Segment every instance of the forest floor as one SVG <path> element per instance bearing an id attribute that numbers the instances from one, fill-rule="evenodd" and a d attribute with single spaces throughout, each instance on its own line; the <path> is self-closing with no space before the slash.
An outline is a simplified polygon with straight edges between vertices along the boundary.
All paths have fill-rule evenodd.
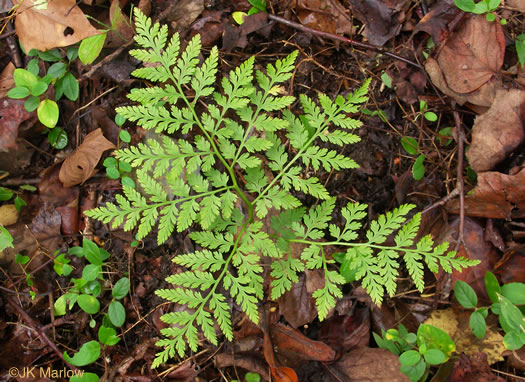
<path id="1" fill-rule="evenodd" d="M 495 10 L 496 21 L 461 11 L 450 1 L 270 0 L 267 13 L 292 22 L 258 13 L 239 25 L 232 18 L 233 12 L 248 12 L 252 5 L 246 0 L 117 1 L 75 4 L 74 0 L 49 0 L 48 10 L 39 10 L 35 0 L 26 0 L 16 13 L 9 0 L 0 2 L 3 17 L 0 44 L 0 225 L 7 228 L 15 246 L 0 253 L 0 380 L 70 380 L 64 375 L 47 375 L 41 371 L 71 370 L 61 356 L 65 350 L 71 355 L 96 338 L 101 318 L 75 308 L 55 317 L 55 301 L 71 287 L 71 277 L 79 277 L 85 260 L 68 255 L 74 270 L 70 277 L 58 276 L 55 259 L 88 238 L 107 251 L 104 291 L 97 297 L 103 310 L 115 300 L 108 287 L 123 277 L 129 277 L 130 293 L 119 299 L 125 310 L 125 323 L 116 331 L 120 340 L 115 346 L 105 346 L 96 361 L 80 368 L 108 381 L 243 381 L 247 372 L 259 374 L 262 380 L 301 381 L 405 381 L 396 356 L 378 347 L 372 335 L 401 324 L 414 334 L 423 321 L 448 330 L 456 345 L 456 354 L 445 366 L 432 369 L 433 381 L 525 381 L 525 350 L 509 351 L 503 347 L 503 333 L 494 317 L 487 319 L 488 332 L 484 340 L 477 339 L 467 326 L 471 311 L 463 309 L 452 295 L 455 281 L 465 281 L 476 291 L 480 306 L 489 306 L 484 279 L 486 271 L 494 272 L 501 284 L 525 282 L 525 72 L 519 62 L 520 51 L 525 61 L 525 45 L 514 44 L 525 31 L 525 0 L 506 1 Z M 134 235 L 84 217 L 83 212 L 112 200 L 121 189 L 120 179 L 109 179 L 102 164 L 112 151 L 84 144 L 86 135 L 100 128 L 107 141 L 118 147 L 121 127 L 115 123 L 115 108 L 129 103 L 125 95 L 145 82 L 130 76 L 140 63 L 128 55 L 134 30 L 125 22 L 133 5 L 169 26 L 170 33 L 179 32 L 184 43 L 199 32 L 206 52 L 214 45 L 219 46 L 221 75 L 253 55 L 258 69 L 298 49 L 297 66 L 285 90 L 291 95 L 325 93 L 332 99 L 355 90 L 368 78 L 372 78 L 368 101 L 358 117 L 364 124 L 356 131 L 362 142 L 344 147 L 342 152 L 360 164 L 360 169 L 314 173 L 340 204 L 355 201 L 368 204 L 368 221 L 404 203 L 414 203 L 423 214 L 422 234 L 431 233 L 437 241 L 449 241 L 461 256 L 482 261 L 479 265 L 450 275 L 425 272 L 425 292 L 420 295 L 404 270 L 398 281 L 398 292 L 379 307 L 372 303 L 357 281 L 344 286 L 342 299 L 327 319 L 319 322 L 310 288 L 316 277 L 303 274 L 297 286 L 277 301 L 264 300 L 268 321 L 257 327 L 237 309 L 233 309 L 234 342 L 222 341 L 217 347 L 203 340 L 198 352 L 155 369 L 150 368 L 163 324 L 159 316 L 174 309 L 154 292 L 169 285 L 163 280 L 173 272 L 172 256 L 195 249 L 187 233 L 175 234 L 161 247 L 152 235 L 133 247 Z M 19 49 L 19 43 L 44 51 L 55 48 L 68 70 L 79 82 L 79 95 L 58 100 L 60 136 L 52 138 L 34 112 L 24 110 L 24 100 L 8 98 L 15 68 L 27 68 L 32 58 Z M 67 59 L 65 46 L 75 44 L 105 25 L 113 25 L 100 56 L 90 65 Z M 126 121 L 131 143 L 141 142 L 146 132 Z M 88 166 L 64 174 L 62 163 L 77 153 L 72 166 Z M 35 65 L 45 74 L 54 62 L 43 55 Z M 59 40 L 49 41 L 57 26 L 72 25 Z M 90 15 L 91 26 L 69 18 Z M 21 375 L 36 366 L 36 377 Z M 78 148 L 84 146 L 84 160 L 78 160 Z M 44 94 L 53 99 L 55 88 Z M 50 17 L 51 10 L 62 16 Z"/>

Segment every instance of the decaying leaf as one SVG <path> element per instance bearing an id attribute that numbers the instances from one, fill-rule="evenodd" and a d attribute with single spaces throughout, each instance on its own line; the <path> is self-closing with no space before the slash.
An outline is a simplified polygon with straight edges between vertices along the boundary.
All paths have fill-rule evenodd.
<path id="1" fill-rule="evenodd" d="M 25 110 L 23 100 L 17 100 L 4 98 L 0 102 L 0 151 L 6 152 L 17 147 L 16 140 L 19 134 L 19 130 L 23 124 L 27 125 L 27 124 L 31 125 L 36 121 L 36 117 L 35 113 L 30 113 Z"/>
<path id="2" fill-rule="evenodd" d="M 203 12 L 204 8 L 204 0 L 180 0 L 172 10 L 170 14 L 167 19 L 175 27 L 179 30 L 183 30 L 191 25 L 199 15 Z"/>
<path id="3" fill-rule="evenodd" d="M 304 25 L 314 29 L 326 32 L 340 34 L 352 34 L 352 23 L 350 17 L 345 13 L 345 9 L 339 4 L 337 0 L 299 0 L 296 7 L 297 8 L 299 21 Z"/>
<path id="4" fill-rule="evenodd" d="M 505 3 L 506 6 L 510 7 L 515 8 L 522 12 L 525 12 L 525 0 L 506 0 Z"/>
<path id="5" fill-rule="evenodd" d="M 480 106 L 486 108 L 490 107 L 494 101 L 496 89 L 501 81 L 495 78 L 490 80 L 479 88 L 469 93 L 458 93 L 449 88 L 442 71 L 437 61 L 433 58 L 429 58 L 425 63 L 425 69 L 435 86 L 440 89 L 443 93 L 455 99 L 455 100 L 459 105 L 463 105 L 468 102 L 473 105 Z"/>
<path id="6" fill-rule="evenodd" d="M 485 337 L 481 340 L 474 336 L 469 326 L 469 320 L 470 312 L 465 311 L 463 312 L 457 311 L 452 308 L 442 310 L 434 310 L 425 323 L 439 328 L 447 332 L 456 344 L 456 352 L 459 354 L 463 353 L 470 355 L 480 352 L 487 354 L 488 362 L 490 364 L 503 360 L 503 353 L 507 350 L 503 344 L 503 336 L 495 329 L 495 325 L 488 325 Z"/>
<path id="7" fill-rule="evenodd" d="M 371 44 L 378 46 L 383 46 L 389 40 L 398 34 L 402 27 L 403 23 L 399 20 L 402 15 L 404 9 L 408 8 L 410 1 L 404 0 L 391 1 L 379 0 L 350 0 L 352 14 L 366 26 L 364 33 L 365 37 L 369 40 Z"/>
<path id="8" fill-rule="evenodd" d="M 10 62 L 5 66 L 5 67 L 0 74 L 0 98 L 2 98 L 6 97 L 8 92 L 11 88 L 15 87 L 15 85 L 13 77 L 13 73 L 15 69 L 14 63 Z"/>
<path id="9" fill-rule="evenodd" d="M 8 226 L 16 223 L 18 218 L 18 212 L 14 204 L 6 204 L 1 206 L 0 207 L 0 225 L 4 226 Z"/>
<path id="10" fill-rule="evenodd" d="M 94 174 L 94 170 L 103 152 L 110 149 L 114 149 L 116 147 L 103 136 L 101 129 L 99 128 L 88 134 L 81 145 L 77 148 L 73 154 L 64 161 L 60 170 L 59 178 L 65 187 L 70 187 L 84 182 Z"/>
<path id="11" fill-rule="evenodd" d="M 482 353 L 475 353 L 469 357 L 463 354 L 459 356 L 457 360 L 455 361 L 450 374 L 447 379 L 447 382 L 504 382 L 504 379 L 494 374 L 489 366 L 486 354 Z"/>
<path id="12" fill-rule="evenodd" d="M 465 198 L 465 213 L 470 216 L 502 219 L 521 218 L 525 217 L 525 167 L 521 171 L 514 175 L 508 175 L 497 172 L 483 172 L 478 174 L 478 182 L 476 186 Z M 446 206 L 448 211 L 454 213 L 459 212 L 459 204 L 457 200 L 449 202 Z"/>
<path id="13" fill-rule="evenodd" d="M 315 306 L 315 302 L 312 296 L 312 292 L 307 291 L 306 278 L 307 276 L 303 274 L 299 277 L 299 281 L 293 284 L 291 289 L 279 298 L 279 311 L 290 325 L 295 328 L 309 323 L 313 321 L 317 315 L 317 311 Z"/>
<path id="14" fill-rule="evenodd" d="M 465 20 L 442 48 L 437 60 L 449 88 L 457 93 L 471 93 L 486 83 L 496 74 L 502 66 L 505 52 L 505 38 L 500 23 L 487 21 L 485 15 L 478 15 Z"/>
<path id="15" fill-rule="evenodd" d="M 505 159 L 507 155 L 519 146 L 523 141 L 525 137 L 522 121 L 525 116 L 525 92 L 517 89 L 498 89 L 493 104 L 487 112 L 477 117 L 474 123 L 472 133 L 472 142 L 466 155 L 468 156 L 470 166 L 477 172 L 490 170 L 498 163 Z"/>
<path id="16" fill-rule="evenodd" d="M 361 347 L 344 354 L 338 362 L 334 366 L 343 372 L 347 377 L 346 381 L 355 382 L 369 381 L 382 382 L 408 382 L 409 378 L 400 371 L 399 357 L 385 349 L 375 348 Z"/>
<path id="17" fill-rule="evenodd" d="M 17 34 L 24 49 L 29 52 L 32 48 L 44 51 L 57 47 L 62 47 L 74 44 L 86 38 L 100 33 L 97 29 L 92 26 L 82 11 L 76 4 L 75 0 L 57 0 L 49 1 L 46 10 L 39 7 L 35 7 L 36 0 L 24 0 L 19 1 L 20 5 L 17 12 L 15 23 Z"/>
<path id="18" fill-rule="evenodd" d="M 453 0 L 441 0 L 434 5 L 430 10 L 419 22 L 414 29 L 413 34 L 423 31 L 431 35 L 436 46 L 440 46 L 443 42 L 447 40 L 452 31 L 460 20 L 467 14 L 461 11 L 454 3 Z"/>
<path id="19" fill-rule="evenodd" d="M 465 269 L 461 272 L 454 270 L 452 274 L 452 279 L 453 283 L 458 280 L 468 283 L 475 291 L 481 301 L 488 301 L 488 296 L 485 289 L 484 276 L 487 271 L 492 271 L 494 266 L 499 258 L 499 252 L 490 241 L 486 240 L 484 227 L 478 220 L 467 217 L 464 218 L 464 245 L 460 245 L 458 249 L 458 256 L 460 256 L 474 260 L 480 260 L 480 264 Z M 453 249 L 457 242 L 457 234 L 459 227 L 459 219 L 457 216 L 447 227 L 446 234 L 442 241 L 448 241 Z"/>
<path id="20" fill-rule="evenodd" d="M 308 360 L 324 362 L 332 362 L 336 357 L 336 352 L 329 346 L 322 342 L 313 340 L 308 338 L 298 330 L 279 324 L 272 325 L 270 330 L 272 338 L 273 347 L 278 349 L 279 355 L 295 361 L 298 360 Z"/>

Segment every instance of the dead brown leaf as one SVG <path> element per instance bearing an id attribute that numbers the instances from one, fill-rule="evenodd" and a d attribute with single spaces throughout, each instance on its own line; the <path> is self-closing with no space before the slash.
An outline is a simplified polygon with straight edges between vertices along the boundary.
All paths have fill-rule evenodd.
<path id="1" fill-rule="evenodd" d="M 263 381 L 268 381 L 267 377 L 268 373 L 267 368 L 262 361 L 260 361 L 252 357 L 246 356 L 242 356 L 225 353 L 218 353 L 213 359 L 214 364 L 216 368 L 220 369 L 231 366 L 235 366 L 260 375 Z"/>
<path id="2" fill-rule="evenodd" d="M 121 7 L 120 0 L 112 0 L 110 6 L 109 13 L 110 23 L 113 28 L 108 32 L 107 39 L 105 43 L 105 47 L 117 47 L 128 41 L 132 40 L 134 35 L 134 31 L 130 20 L 128 16 L 123 13 Z"/>
<path id="3" fill-rule="evenodd" d="M 500 23 L 487 21 L 484 15 L 478 15 L 465 20 L 442 48 L 437 60 L 445 78 L 447 84 L 450 89 L 459 93 L 469 93 L 478 89 L 498 73 L 503 63 L 505 51 L 505 38 Z"/>
<path id="4" fill-rule="evenodd" d="M 525 217 L 525 167 L 521 171 L 514 175 L 508 175 L 497 172 L 483 172 L 478 174 L 477 185 L 465 198 L 465 213 L 470 216 L 474 216 L 501 219 L 521 218 Z M 450 202 L 446 206 L 448 211 L 454 213 L 458 213 L 459 209 L 459 202 L 455 200 Z"/>
<path id="5" fill-rule="evenodd" d="M 338 362 L 333 366 L 345 373 L 347 377 L 347 381 L 354 382 L 373 382 L 408 382 L 409 378 L 400 371 L 399 357 L 385 349 L 373 348 L 363 347 L 365 348 L 357 348 L 349 352 L 344 354 Z"/>
<path id="6" fill-rule="evenodd" d="M 35 4 L 36 0 L 24 0 L 19 2 L 15 23 L 17 34 L 24 49 L 29 52 L 32 48 L 44 51 L 57 47 L 62 47 L 74 44 L 86 38 L 100 33 L 97 29 L 92 26 L 82 11 L 76 4 L 75 0 L 57 0 L 49 1 L 46 9 L 39 9 Z"/>
<path id="7" fill-rule="evenodd" d="M 9 90 L 15 86 L 13 75 L 15 68 L 14 64 L 10 61 L 5 67 L 0 74 L 0 98 L 2 98 L 6 97 Z"/>
<path id="8" fill-rule="evenodd" d="M 302 274 L 299 278 L 298 282 L 293 284 L 291 289 L 278 299 L 279 307 L 279 312 L 292 327 L 296 328 L 309 323 L 313 321 L 317 315 L 317 311 L 315 306 L 315 302 L 312 296 L 312 293 L 307 291 L 306 280 L 306 275 Z"/>
<path id="9" fill-rule="evenodd" d="M 299 20 L 304 25 L 314 29 L 326 32 L 340 34 L 352 34 L 352 23 L 349 15 L 345 13 L 345 10 L 337 0 L 299 0 L 296 7 Z"/>
<path id="10" fill-rule="evenodd" d="M 459 280 L 466 282 L 475 290 L 478 297 L 482 300 L 489 300 L 485 288 L 484 278 L 486 271 L 491 271 L 499 258 L 499 252 L 490 241 L 485 240 L 484 233 L 484 227 L 476 220 L 465 216 L 464 223 L 464 245 L 459 246 L 457 256 L 480 260 L 480 264 L 465 269 L 461 272 L 454 270 L 452 274 L 452 282 Z M 453 249 L 456 244 L 456 240 L 459 222 L 459 218 L 455 218 L 449 225 L 446 236 L 442 241 L 448 241 Z"/>
<path id="11" fill-rule="evenodd" d="M 525 132 L 522 124 L 522 120 L 525 115 L 525 92 L 517 89 L 497 89 L 494 102 L 488 111 L 475 119 L 472 132 L 472 142 L 466 155 L 468 156 L 470 166 L 477 172 L 486 171 L 491 169 L 498 163 L 505 159 L 507 155 L 520 145 L 523 141 L 525 137 Z"/>
<path id="12" fill-rule="evenodd" d="M 299 331 L 290 327 L 279 324 L 275 324 L 271 326 L 271 334 L 273 347 L 278 349 L 279 355 L 295 361 L 300 360 L 327 362 L 333 362 L 336 356 L 336 352 L 328 345 L 322 342 L 313 340 L 308 338 Z"/>
<path id="13" fill-rule="evenodd" d="M 366 26 L 364 33 L 363 33 L 370 43 L 377 46 L 383 46 L 386 42 L 399 33 L 403 25 L 399 17 L 403 15 L 403 10 L 408 8 L 410 1 L 406 0 L 391 1 L 387 0 L 350 0 L 351 7 L 353 15 Z"/>
<path id="14" fill-rule="evenodd" d="M 476 353 L 469 357 L 466 355 L 460 355 L 454 364 L 451 372 L 447 380 L 449 382 L 504 382 L 504 379 L 492 373 L 488 363 L 486 354 L 482 353 Z"/>
<path id="15" fill-rule="evenodd" d="M 204 0 L 180 0 L 172 10 L 166 20 L 173 24 L 171 25 L 178 30 L 183 30 L 189 27 L 195 20 L 204 10 Z"/>
<path id="16" fill-rule="evenodd" d="M 504 252 L 502 259 L 494 266 L 494 272 L 500 279 L 503 284 L 514 282 L 518 282 L 525 283 L 525 246 L 519 246 L 515 247 L 509 248 Z"/>
<path id="17" fill-rule="evenodd" d="M 474 91 L 469 93 L 458 93 L 449 88 L 442 71 L 437 61 L 432 58 L 429 58 L 425 63 L 425 69 L 435 86 L 441 90 L 445 94 L 455 99 L 459 105 L 463 105 L 467 102 L 471 104 L 487 108 L 493 103 L 495 96 L 495 92 L 501 81 L 495 78 L 492 79 Z"/>
<path id="18" fill-rule="evenodd" d="M 16 223 L 18 219 L 18 212 L 14 204 L 6 204 L 1 206 L 0 207 L 0 225 L 4 226 L 8 226 Z"/>
<path id="19" fill-rule="evenodd" d="M 66 188 L 83 183 L 93 175 L 97 164 L 104 151 L 116 148 L 115 146 L 103 136 L 101 128 L 99 128 L 90 133 L 85 137 L 83 142 L 63 163 L 59 173 L 59 178 Z"/>
<path id="20" fill-rule="evenodd" d="M 335 349 L 345 352 L 357 347 L 369 346 L 371 322 L 369 306 L 364 307 L 356 307 L 351 314 L 339 315 L 335 315 L 323 323 L 320 332 L 320 339 Z"/>
<path id="21" fill-rule="evenodd" d="M 16 140 L 19 134 L 19 130 L 32 125 L 36 122 L 36 117 L 35 113 L 30 113 L 25 110 L 24 105 L 24 101 L 4 98 L 0 102 L 0 151 L 6 152 L 17 147 Z"/>
<path id="22" fill-rule="evenodd" d="M 463 12 L 454 4 L 453 0 L 443 0 L 436 3 L 424 17 L 419 21 L 414 30 L 413 34 L 423 31 L 431 35 L 436 46 L 439 46 L 448 39 L 451 32 L 460 20 L 465 16 L 465 12 Z"/>

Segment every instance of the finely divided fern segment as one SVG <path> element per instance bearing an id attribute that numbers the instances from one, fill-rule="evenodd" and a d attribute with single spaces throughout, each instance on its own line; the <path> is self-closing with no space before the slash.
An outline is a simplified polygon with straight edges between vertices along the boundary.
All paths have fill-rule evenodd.
<path id="1" fill-rule="evenodd" d="M 143 89 L 134 89 L 128 97 L 138 105 L 117 108 L 119 114 L 145 128 L 168 134 L 196 130 L 193 142 L 165 137 L 117 151 L 115 157 L 135 167 L 140 191 L 123 185 L 123 195 L 116 195 L 116 202 L 87 212 L 88 216 L 127 230 L 137 230 L 137 239 L 143 239 L 156 225 L 158 242 L 162 245 L 175 230 L 180 232 L 197 223 L 202 230 L 190 233 L 190 238 L 200 246 L 201 250 L 175 257 L 174 261 L 188 270 L 166 278 L 175 288 L 158 290 L 157 294 L 169 301 L 187 306 L 186 310 L 165 314 L 161 319 L 170 326 L 161 331 L 165 337 L 156 344 L 163 348 L 152 365 L 158 366 L 177 354 L 183 356 L 188 347 L 195 352 L 199 341 L 199 329 L 210 343 L 218 344 L 216 323 L 227 340 L 233 337 L 229 300 L 233 300 L 255 324 L 259 321 L 258 304 L 263 298 L 263 271 L 261 257 L 271 259 L 271 298 L 278 298 L 298 280 L 298 274 L 306 269 L 323 269 L 325 285 L 314 293 L 320 319 L 324 319 L 341 294 L 339 286 L 345 282 L 324 251 L 328 245 L 347 248 L 345 264 L 354 270 L 375 303 L 381 304 L 385 290 L 391 297 L 395 292 L 401 256 L 418 290 L 423 290 L 423 262 L 435 273 L 439 264 L 447 273 L 476 263 L 446 251 L 448 244 L 435 246 L 429 236 L 413 243 L 421 221 L 419 213 L 407 222 L 407 216 L 413 206 L 403 205 L 372 222 L 366 234 L 366 243 L 355 242 L 365 216 L 366 204 L 348 204 L 341 212 L 346 222 L 343 228 L 330 223 L 336 202 L 317 178 L 304 176 L 304 166 L 327 171 L 357 168 L 356 162 L 332 150 L 317 146 L 321 141 L 340 146 L 360 141 L 353 131 L 362 123 L 347 116 L 358 112 L 358 105 L 366 102 L 369 82 L 347 97 L 339 96 L 333 101 L 323 94 L 318 94 L 318 103 L 303 94 L 299 99 L 305 114 L 299 118 L 286 109 L 296 98 L 279 95 L 283 84 L 292 76 L 297 51 L 267 67 L 265 71 L 254 70 L 254 57 L 250 58 L 222 79 L 220 87 L 216 86 L 218 51 L 215 47 L 200 65 L 201 44 L 199 35 L 195 36 L 181 54 L 179 36 L 174 34 L 168 42 L 167 27 L 154 24 L 136 8 L 135 13 L 137 35 L 134 39 L 142 49 L 132 50 L 131 55 L 151 65 L 135 70 L 133 75 L 159 84 Z M 308 210 L 291 192 L 300 191 L 321 201 Z M 299 243 L 305 247 L 299 259 L 291 256 L 291 246 Z M 268 229 L 261 222 L 271 208 L 276 212 Z M 395 233 L 395 246 L 384 245 L 387 237 Z M 286 151 L 283 139 L 289 142 L 291 149 Z"/>

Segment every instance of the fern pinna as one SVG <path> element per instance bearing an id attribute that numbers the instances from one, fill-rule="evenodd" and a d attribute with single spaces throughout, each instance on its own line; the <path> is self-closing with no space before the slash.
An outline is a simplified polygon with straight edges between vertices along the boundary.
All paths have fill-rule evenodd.
<path id="1" fill-rule="evenodd" d="M 264 278 L 261 257 L 271 259 L 271 298 L 276 299 L 289 289 L 304 269 L 323 269 L 325 277 L 324 287 L 314 292 L 320 319 L 324 319 L 341 294 L 340 287 L 345 281 L 324 251 L 329 246 L 347 248 L 343 266 L 353 268 L 374 302 L 381 304 L 385 290 L 391 297 L 395 292 L 401 256 L 418 290 L 423 290 L 423 263 L 436 273 L 439 264 L 447 273 L 476 263 L 464 258 L 456 258 L 453 251 L 446 253 L 447 243 L 435 247 L 429 235 L 414 244 L 421 217 L 417 213 L 407 223 L 407 216 L 413 206 L 403 205 L 372 222 L 366 234 L 366 243 L 355 242 L 365 216 L 366 204 L 350 203 L 341 212 L 346 222 L 343 228 L 330 223 L 336 201 L 315 176 L 307 177 L 302 170 L 306 166 L 325 171 L 350 169 L 358 167 L 353 160 L 316 144 L 323 142 L 341 146 L 358 142 L 360 138 L 351 132 L 362 124 L 348 115 L 358 113 L 358 106 L 367 100 L 369 81 L 347 97 L 338 96 L 334 102 L 320 92 L 317 103 L 306 95 L 299 97 L 304 114 L 299 118 L 286 109 L 296 100 L 291 96 L 281 95 L 282 84 L 292 77 L 297 51 L 269 65 L 265 71 L 254 70 L 254 57 L 247 60 L 221 80 L 221 88 L 215 85 L 219 51 L 215 47 L 200 65 L 201 44 L 199 35 L 195 36 L 181 54 L 179 37 L 176 33 L 168 42 L 167 27 L 156 24 L 136 9 L 136 42 L 142 49 L 132 50 L 129 54 L 150 65 L 136 70 L 133 75 L 160 85 L 130 91 L 129 98 L 139 104 L 117 108 L 117 112 L 145 129 L 166 133 L 197 131 L 192 142 L 165 137 L 116 151 L 116 157 L 135 167 L 140 191 L 124 185 L 123 194 L 115 196 L 117 201 L 87 212 L 88 216 L 127 230 L 137 229 L 137 239 L 142 239 L 157 227 L 158 244 L 163 244 L 174 230 L 181 232 L 196 223 L 202 230 L 189 233 L 191 238 L 202 249 L 175 257 L 174 261 L 188 270 L 166 278 L 175 288 L 155 291 L 158 295 L 174 303 L 186 305 L 188 309 L 163 315 L 162 320 L 171 326 L 162 330 L 164 337 L 156 344 L 163 348 L 152 365 L 158 366 L 177 354 L 183 356 L 188 347 L 195 352 L 199 341 L 198 327 L 211 343 L 218 344 L 215 321 L 226 339 L 232 340 L 230 298 L 256 323 L 260 320 L 257 303 L 263 299 Z M 308 210 L 294 195 L 294 190 L 318 198 L 319 203 Z M 290 248 L 295 242 L 305 247 L 299 258 L 292 258 Z M 269 228 L 261 222 L 271 208 L 275 213 Z M 395 246 L 384 245 L 388 236 L 395 233 Z M 284 140 L 289 141 L 290 149 L 285 149 Z"/>

